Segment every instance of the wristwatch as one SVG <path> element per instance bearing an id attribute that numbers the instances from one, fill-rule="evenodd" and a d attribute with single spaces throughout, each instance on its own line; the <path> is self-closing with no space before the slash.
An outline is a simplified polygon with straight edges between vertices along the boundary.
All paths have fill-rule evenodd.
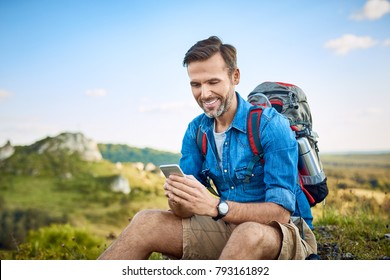
<path id="1" fill-rule="evenodd" d="M 229 207 L 226 201 L 222 200 L 220 200 L 219 204 L 217 206 L 218 215 L 215 217 L 212 218 L 217 221 L 218 220 L 224 217 L 228 212 L 229 211 Z"/>

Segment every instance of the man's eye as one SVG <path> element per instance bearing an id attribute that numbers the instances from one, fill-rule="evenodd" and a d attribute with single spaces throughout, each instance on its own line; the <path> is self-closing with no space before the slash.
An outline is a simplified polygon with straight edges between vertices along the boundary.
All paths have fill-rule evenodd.
<path id="1" fill-rule="evenodd" d="M 191 83 L 191 87 L 196 88 L 200 87 L 200 84 L 196 83 Z"/>
<path id="2" fill-rule="evenodd" d="M 220 81 L 218 80 L 212 80 L 208 82 L 210 83 L 209 84 L 213 85 L 218 83 Z"/>

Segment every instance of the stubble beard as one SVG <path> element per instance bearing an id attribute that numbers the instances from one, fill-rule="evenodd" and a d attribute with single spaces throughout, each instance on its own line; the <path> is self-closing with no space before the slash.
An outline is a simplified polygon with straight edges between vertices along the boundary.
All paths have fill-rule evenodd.
<path id="1" fill-rule="evenodd" d="M 221 99 L 223 101 L 220 106 L 215 113 L 211 112 L 207 112 L 203 107 L 202 105 L 201 106 L 206 116 L 210 118 L 218 118 L 220 117 L 229 110 L 230 106 L 231 108 L 232 101 L 234 97 L 235 92 L 233 90 L 232 92 L 227 98 L 223 100 L 224 99 L 218 98 Z M 202 102 L 200 99 L 199 104 L 201 104 L 202 104 Z"/>

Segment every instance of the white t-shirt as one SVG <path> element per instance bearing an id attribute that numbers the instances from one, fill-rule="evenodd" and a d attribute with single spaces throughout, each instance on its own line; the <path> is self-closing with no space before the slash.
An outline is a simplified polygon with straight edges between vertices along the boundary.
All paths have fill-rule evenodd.
<path id="1" fill-rule="evenodd" d="M 215 122 L 214 124 L 214 128 L 213 132 L 216 146 L 218 157 L 218 161 L 221 168 L 222 170 L 222 153 L 223 145 L 225 141 L 226 135 L 226 133 L 224 132 L 217 133 L 215 130 Z"/>

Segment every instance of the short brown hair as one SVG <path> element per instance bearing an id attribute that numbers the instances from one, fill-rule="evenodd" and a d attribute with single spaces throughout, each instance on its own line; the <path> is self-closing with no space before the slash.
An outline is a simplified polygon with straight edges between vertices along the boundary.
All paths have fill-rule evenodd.
<path id="1" fill-rule="evenodd" d="M 199 61 L 203 61 L 208 59 L 214 55 L 219 52 L 222 56 L 229 70 L 229 74 L 230 76 L 237 67 L 237 55 L 236 49 L 234 46 L 227 44 L 223 44 L 221 40 L 216 36 L 212 36 L 206 39 L 199 41 L 189 49 L 185 55 L 183 62 L 183 66 L 187 66 L 192 62 Z"/>

